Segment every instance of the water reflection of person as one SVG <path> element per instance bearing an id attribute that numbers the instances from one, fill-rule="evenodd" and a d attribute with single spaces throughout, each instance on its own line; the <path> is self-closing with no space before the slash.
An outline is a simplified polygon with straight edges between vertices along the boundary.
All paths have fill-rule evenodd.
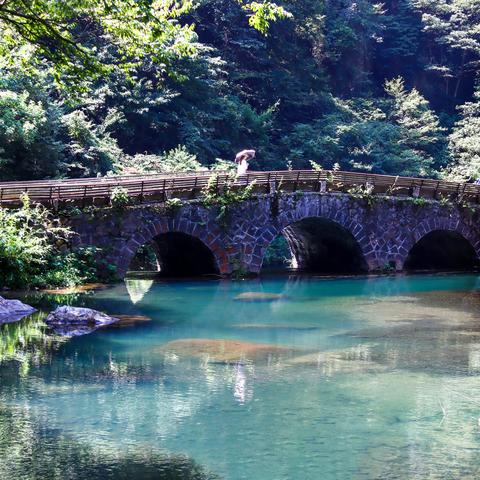
<path id="1" fill-rule="evenodd" d="M 238 362 L 236 366 L 236 373 L 234 393 L 234 398 L 241 404 L 245 403 L 246 395 L 246 377 L 245 373 L 244 366 L 241 362 Z"/>
<path id="2" fill-rule="evenodd" d="M 236 154 L 235 161 L 237 165 L 237 175 L 245 175 L 248 169 L 249 165 L 249 161 L 255 157 L 256 151 L 252 149 L 253 150 L 243 150 Z"/>

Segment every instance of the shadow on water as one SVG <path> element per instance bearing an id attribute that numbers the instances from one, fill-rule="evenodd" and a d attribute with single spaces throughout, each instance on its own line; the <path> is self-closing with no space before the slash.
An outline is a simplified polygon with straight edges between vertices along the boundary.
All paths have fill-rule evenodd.
<path id="1" fill-rule="evenodd" d="M 60 430 L 44 426 L 43 418 L 37 418 L 27 409 L 9 406 L 6 397 L 12 390 L 25 383 L 21 388 L 33 392 L 31 382 L 38 376 L 41 365 L 56 365 L 56 375 L 64 376 L 66 372 L 79 381 L 89 380 L 90 387 L 96 383 L 111 380 L 111 361 L 107 370 L 108 359 L 104 358 L 89 374 L 87 379 L 81 377 L 86 365 L 81 361 L 74 363 L 75 354 L 65 358 L 65 348 L 70 340 L 50 334 L 43 321 L 45 314 L 38 312 L 19 322 L 0 326 L 0 363 L 1 367 L 0 416 L 0 478 L 7 480 L 66 480 L 151 480 L 212 480 L 221 478 L 208 472 L 193 460 L 185 456 L 152 451 L 151 446 L 124 453 L 113 447 L 97 447 L 62 434 Z M 147 373 L 141 369 L 130 366 L 116 375 L 125 378 L 134 378 L 137 382 Z M 42 381 L 37 377 L 37 387 L 42 395 L 48 394 L 48 388 L 54 388 L 51 383 L 55 378 L 48 376 Z M 55 361 L 54 352 L 62 356 L 62 361 Z"/>
<path id="2" fill-rule="evenodd" d="M 0 411 L 0 478 L 7 480 L 110 480 L 213 480 L 221 478 L 207 471 L 187 456 L 155 452 L 148 448 L 124 453 L 114 448 L 93 446 L 63 435 L 59 430 L 39 426 L 27 411 L 16 408 L 9 409 L 2 407 Z"/>

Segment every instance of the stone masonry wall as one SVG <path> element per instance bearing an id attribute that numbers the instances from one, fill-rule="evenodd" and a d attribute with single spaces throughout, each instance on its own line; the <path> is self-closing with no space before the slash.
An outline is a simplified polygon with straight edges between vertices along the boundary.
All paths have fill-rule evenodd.
<path id="1" fill-rule="evenodd" d="M 418 240 L 433 230 L 451 230 L 459 233 L 471 243 L 478 256 L 480 252 L 480 230 L 477 215 L 465 209 L 429 201 L 422 205 L 416 205 L 411 199 L 396 197 L 378 197 L 371 207 L 364 199 L 341 193 L 298 193 L 258 196 L 240 204 L 232 205 L 226 218 L 219 218 L 216 209 L 207 209 L 197 202 L 187 203 L 177 210 L 168 212 L 161 205 L 141 205 L 118 209 L 101 209 L 89 215 L 83 214 L 71 219 L 71 225 L 78 234 L 76 241 L 78 245 L 95 245 L 101 248 L 104 259 L 117 267 L 118 276 L 123 278 L 138 248 L 160 234 L 170 232 L 181 232 L 198 238 L 213 252 L 220 274 L 227 275 L 238 269 L 255 274 L 260 271 L 266 249 L 270 243 L 288 225 L 308 217 L 321 217 L 335 221 L 352 233 L 358 244 L 370 271 L 380 270 L 392 264 L 401 271 L 410 250 Z"/>

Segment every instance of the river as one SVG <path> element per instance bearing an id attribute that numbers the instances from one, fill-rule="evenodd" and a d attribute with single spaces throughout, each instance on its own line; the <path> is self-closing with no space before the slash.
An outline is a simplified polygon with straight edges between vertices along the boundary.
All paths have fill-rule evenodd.
<path id="1" fill-rule="evenodd" d="M 424 275 L 326 279 L 311 277 L 275 277 L 241 281 L 157 281 L 137 279 L 92 293 L 25 297 L 42 310 L 18 323 L 1 326 L 0 345 L 0 478 L 9 480 L 66 479 L 222 479 L 235 480 L 429 479 L 480 478 L 480 281 L 476 275 Z M 81 337 L 61 338 L 48 331 L 42 321 L 45 311 L 64 303 L 95 308 L 122 317 L 121 323 Z"/>

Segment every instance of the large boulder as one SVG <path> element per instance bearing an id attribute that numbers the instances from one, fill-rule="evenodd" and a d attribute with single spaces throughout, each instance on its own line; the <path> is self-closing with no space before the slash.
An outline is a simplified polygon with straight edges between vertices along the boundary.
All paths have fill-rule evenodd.
<path id="1" fill-rule="evenodd" d="M 0 297 L 0 324 L 12 322 L 17 321 L 30 314 L 36 311 L 36 309 L 18 300 L 11 300 Z"/>
<path id="2" fill-rule="evenodd" d="M 66 306 L 61 306 L 48 315 L 45 321 L 47 325 L 53 329 L 55 333 L 65 336 L 77 336 L 87 334 L 92 332 L 100 327 L 112 324 L 120 320 L 109 316 L 101 312 L 92 309 L 86 308 Z"/>

